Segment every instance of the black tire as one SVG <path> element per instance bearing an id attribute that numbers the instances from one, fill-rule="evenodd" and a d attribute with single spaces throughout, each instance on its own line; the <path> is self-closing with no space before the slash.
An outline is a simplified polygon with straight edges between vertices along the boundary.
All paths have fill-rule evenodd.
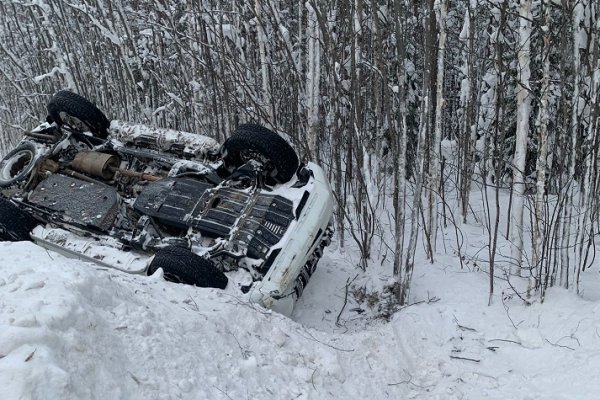
<path id="1" fill-rule="evenodd" d="M 50 118 L 59 125 L 66 125 L 78 130 L 91 132 L 96 137 L 106 139 L 108 135 L 108 129 L 111 123 L 104 114 L 92 103 L 83 97 L 75 93 L 64 90 L 56 93 L 48 103 L 47 108 Z"/>
<path id="2" fill-rule="evenodd" d="M 223 289 L 227 286 L 228 280 L 224 273 L 217 269 L 210 260 L 201 257 L 184 248 L 173 246 L 159 250 L 156 254 L 148 269 L 147 274 L 152 275 L 159 268 L 163 269 L 165 279 L 172 282 L 193 285 L 200 287 L 209 287 Z"/>
<path id="3" fill-rule="evenodd" d="M 0 187 L 8 187 L 28 179 L 35 166 L 37 159 L 35 145 L 29 142 L 25 142 L 18 146 L 7 154 L 0 162 Z"/>
<path id="4" fill-rule="evenodd" d="M 244 124 L 239 126 L 223 145 L 224 151 L 224 161 L 226 166 L 236 168 L 242 165 L 251 159 L 257 159 L 265 164 L 267 175 L 272 178 L 278 183 L 284 183 L 290 180 L 295 173 L 299 165 L 298 157 L 295 151 L 283 138 L 272 131 L 262 126 L 255 124 Z"/>
<path id="5" fill-rule="evenodd" d="M 8 200 L 0 196 L 0 241 L 27 241 L 31 240 L 30 233 L 38 223 L 32 216 Z"/>

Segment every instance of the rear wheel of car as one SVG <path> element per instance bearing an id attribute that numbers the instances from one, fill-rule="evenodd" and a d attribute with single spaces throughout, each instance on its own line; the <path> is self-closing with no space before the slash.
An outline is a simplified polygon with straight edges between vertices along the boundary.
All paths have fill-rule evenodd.
<path id="1" fill-rule="evenodd" d="M 36 160 L 36 147 L 31 143 L 23 143 L 8 153 L 0 162 L 0 187 L 9 187 L 22 181 L 29 178 L 30 175 L 35 166 Z"/>
<path id="2" fill-rule="evenodd" d="M 156 254 L 148 269 L 148 275 L 154 274 L 159 268 L 163 269 L 164 276 L 167 281 L 192 285 L 200 287 L 209 287 L 223 289 L 227 286 L 228 280 L 224 273 L 217 269 L 211 261 L 201 257 L 184 248 L 173 246 L 159 250 Z"/>
<path id="3" fill-rule="evenodd" d="M 298 156 L 292 147 L 280 136 L 274 132 L 262 126 L 255 124 L 244 124 L 239 126 L 223 145 L 224 149 L 224 161 L 226 166 L 236 168 L 251 160 L 255 160 L 263 164 L 268 177 L 272 178 L 278 183 L 283 183 L 288 181 L 292 178 L 298 167 L 299 163 Z"/>
<path id="4" fill-rule="evenodd" d="M 25 211 L 21 209 L 7 199 L 0 197 L 0 241 L 26 241 L 30 240 L 30 232 L 38 223 L 32 216 Z"/>
<path id="5" fill-rule="evenodd" d="M 56 93 L 48 103 L 47 108 L 49 115 L 53 121 L 60 125 L 66 125 L 72 128 L 82 131 L 89 131 L 96 137 L 104 139 L 108 136 L 108 129 L 111 123 L 104 114 L 91 102 L 78 94 L 64 90 Z"/>

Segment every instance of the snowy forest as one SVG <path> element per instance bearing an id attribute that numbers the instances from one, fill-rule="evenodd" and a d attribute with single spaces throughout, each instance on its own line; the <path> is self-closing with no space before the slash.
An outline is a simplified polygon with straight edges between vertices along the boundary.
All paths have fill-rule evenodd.
<path id="1" fill-rule="evenodd" d="M 492 299 L 495 275 L 521 276 L 528 287 L 522 298 L 544 298 L 547 288 L 557 285 L 578 292 L 581 272 L 595 263 L 594 235 L 600 230 L 600 6 L 596 0 L 424 0 L 310 0 L 306 1 L 260 0 L 232 2 L 216 0 L 0 0 L 0 154 L 5 154 L 29 130 L 45 119 L 45 104 L 56 91 L 68 88 L 92 100 L 111 118 L 204 134 L 222 141 L 242 122 L 259 122 L 286 137 L 304 158 L 324 165 L 336 197 L 336 237 L 340 246 L 356 246 L 361 258 L 355 262 L 364 270 L 383 264 L 394 278 L 389 287 L 399 305 L 408 303 L 416 251 L 422 247 L 431 263 L 446 247 L 439 242 L 443 231 L 453 238 L 453 251 L 461 257 L 461 225 L 468 222 L 482 225 Z M 510 242 L 510 253 L 498 251 L 501 239 Z M 508 208 L 499 198 L 508 194 Z"/>

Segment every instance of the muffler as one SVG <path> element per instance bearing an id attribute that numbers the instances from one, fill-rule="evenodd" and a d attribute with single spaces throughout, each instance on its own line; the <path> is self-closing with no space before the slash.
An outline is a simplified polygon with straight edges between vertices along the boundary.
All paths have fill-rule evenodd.
<path id="1" fill-rule="evenodd" d="M 91 176 L 108 180 L 113 178 L 116 170 L 119 168 L 121 162 L 118 156 L 97 152 L 81 152 L 76 155 L 74 159 L 70 164 L 71 168 L 79 172 L 87 174 Z"/>
<path id="2" fill-rule="evenodd" d="M 121 160 L 118 156 L 93 151 L 91 152 L 82 152 L 78 153 L 70 164 L 71 168 L 76 171 L 95 177 L 107 180 L 113 179 L 116 172 L 123 176 L 132 177 L 149 181 L 156 181 L 161 179 L 162 177 L 150 175 L 140 172 L 132 171 L 119 168 Z"/>

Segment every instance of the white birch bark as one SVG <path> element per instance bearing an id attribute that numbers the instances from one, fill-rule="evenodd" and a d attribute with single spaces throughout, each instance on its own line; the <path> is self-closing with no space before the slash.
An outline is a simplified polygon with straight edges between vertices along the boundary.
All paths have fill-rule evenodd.
<path id="1" fill-rule="evenodd" d="M 419 224 L 421 208 L 423 206 L 422 193 L 425 170 L 425 159 L 426 135 L 431 131 L 429 114 L 431 101 L 430 99 L 432 79 L 431 72 L 431 67 L 435 59 L 435 57 L 432 50 L 435 42 L 435 28 L 431 26 L 432 18 L 434 18 L 433 9 L 433 1 L 428 1 L 425 22 L 424 43 L 425 51 L 422 90 L 421 108 L 417 143 L 416 147 L 417 149 L 415 161 L 416 168 L 414 169 L 415 187 L 413 194 L 411 216 L 412 221 L 409 241 L 405 260 L 404 269 L 400 284 L 400 305 L 405 305 L 409 298 L 412 276 L 414 269 L 414 260 L 419 229 Z"/>
<path id="2" fill-rule="evenodd" d="M 405 205 L 406 207 L 406 186 L 407 182 L 406 175 L 406 161 L 407 139 L 407 126 L 405 106 L 405 94 L 401 100 L 401 134 L 399 139 L 398 152 L 398 164 L 395 183 L 396 184 L 395 223 L 395 236 L 394 277 L 397 282 L 400 282 L 401 276 L 401 270 L 404 259 L 405 222 L 406 216 Z M 400 81 L 403 84 L 404 79 Z"/>
<path id="3" fill-rule="evenodd" d="M 500 158 L 499 141 L 501 125 L 506 105 L 504 100 L 505 86 L 505 68 L 503 58 L 505 42 L 503 33 L 506 27 L 506 14 L 507 2 L 504 0 L 499 0 L 497 4 L 497 25 L 491 43 L 494 43 L 494 58 L 495 56 L 494 69 L 495 78 L 494 87 L 494 97 L 492 102 L 494 109 L 494 122 L 493 133 L 485 140 L 488 142 L 484 151 L 488 156 L 484 155 L 484 160 L 489 166 L 488 176 L 492 173 L 498 179 L 501 174 L 500 169 L 504 167 L 499 162 Z M 496 184 L 493 191 L 494 197 L 493 203 L 494 207 L 492 214 L 489 199 L 487 182 L 492 181 L 486 175 L 484 187 L 484 198 L 487 205 L 489 225 L 488 238 L 489 272 L 489 290 L 488 305 L 492 304 L 494 296 L 494 281 L 495 265 L 498 243 L 501 210 L 500 207 L 500 185 Z M 485 160 L 489 156 L 489 161 Z"/>
<path id="4" fill-rule="evenodd" d="M 586 82 L 585 86 L 589 87 L 588 98 L 591 100 L 587 112 L 589 119 L 582 118 L 582 123 L 588 122 L 583 148 L 587 150 L 584 153 L 584 174 L 582 180 L 579 200 L 580 208 L 578 215 L 578 220 L 575 245 L 575 255 L 576 261 L 573 265 L 573 281 L 574 291 L 579 293 L 579 280 L 581 271 L 585 268 L 585 264 L 587 259 L 586 255 L 589 241 L 590 232 L 593 232 L 592 209 L 595 195 L 592 183 L 597 171 L 594 171 L 594 158 L 598 153 L 594 146 L 596 142 L 598 133 L 595 121 L 597 114 L 598 81 L 596 79 L 599 73 L 597 68 L 598 50 L 598 45 L 594 26 L 589 26 L 591 48 L 589 48 L 590 54 L 590 61 L 588 66 L 590 74 L 586 76 Z M 588 48 L 588 43 L 582 40 L 580 47 Z M 587 9 L 591 15 L 593 9 Z"/>
<path id="5" fill-rule="evenodd" d="M 267 38 L 265 34 L 262 17 L 262 9 L 261 0 L 255 0 L 255 13 L 257 21 L 257 26 L 259 50 L 261 69 L 262 99 L 263 106 L 268 116 L 268 124 L 272 126 L 274 122 L 271 98 L 269 87 L 269 64 L 267 58 Z"/>
<path id="6" fill-rule="evenodd" d="M 401 19 L 401 9 L 400 0 L 395 0 L 394 4 L 396 43 L 397 48 L 396 53 L 399 64 L 398 82 L 399 102 L 399 109 L 400 117 L 396 119 L 400 121 L 400 125 L 396 131 L 401 131 L 399 139 L 397 138 L 396 170 L 394 171 L 395 179 L 395 197 L 394 201 L 395 213 L 395 245 L 394 250 L 393 273 L 395 281 L 399 284 L 401 279 L 404 256 L 405 223 L 406 187 L 406 161 L 407 139 L 406 108 L 406 95 L 405 91 L 406 75 L 406 56 L 403 19 Z M 401 298 L 401 292 L 398 286 L 396 295 L 399 302 Z"/>
<path id="7" fill-rule="evenodd" d="M 575 175 L 578 144 L 578 127 L 579 113 L 580 91 L 580 65 L 581 61 L 580 52 L 582 33 L 581 23 L 583 19 L 584 9 L 583 4 L 578 1 L 573 10 L 572 20 L 573 34 L 573 73 L 574 77 L 573 88 L 573 98 L 571 108 L 571 144 L 569 164 L 569 179 L 572 180 Z M 574 289 L 573 284 L 573 274 L 570 273 L 570 255 L 569 250 L 571 239 L 571 226 L 574 218 L 573 211 L 575 204 L 575 200 L 576 184 L 570 180 L 568 188 L 566 204 L 566 214 L 564 220 L 562 231 L 560 283 L 563 287 Z"/>
<path id="8" fill-rule="evenodd" d="M 428 200 L 429 200 L 428 209 L 429 217 L 427 230 L 430 234 L 431 248 L 430 260 L 433 262 L 436 248 L 438 225 L 438 205 L 440 201 L 441 163 L 441 143 L 444 101 L 443 95 L 444 75 L 444 70 L 445 66 L 444 62 L 446 39 L 446 28 L 445 21 L 447 13 L 447 0 L 436 0 L 434 7 L 439 30 L 438 35 L 437 71 L 436 84 L 436 106 L 434 136 L 432 148 L 430 167 L 430 174 Z"/>
<path id="9" fill-rule="evenodd" d="M 412 276 L 414 269 L 414 260 L 416 249 L 419 227 L 420 212 L 422 205 L 422 199 L 423 175 L 425 171 L 424 162 L 425 164 L 425 136 L 428 130 L 429 97 L 425 96 L 422 102 L 423 107 L 419 129 L 416 161 L 417 167 L 415 170 L 415 189 L 413 195 L 411 218 L 412 222 L 409 242 L 407 252 L 404 271 L 401 281 L 401 292 L 400 305 L 405 305 L 409 298 Z"/>
<path id="10" fill-rule="evenodd" d="M 319 126 L 320 88 L 320 77 L 321 73 L 320 58 L 320 30 L 318 24 L 316 12 L 309 0 L 305 4 L 308 11 L 308 47 L 306 91 L 307 104 L 308 138 L 309 149 L 313 160 L 318 159 L 317 150 L 317 138 Z"/>
<path id="11" fill-rule="evenodd" d="M 543 64 L 543 76 L 542 81 L 540 106 L 538 118 L 538 154 L 536 162 L 536 191 L 534 207 L 535 209 L 535 218 L 533 222 L 533 235 L 532 242 L 533 246 L 532 259 L 532 271 L 530 278 L 528 289 L 528 295 L 531 296 L 532 291 L 539 287 L 542 300 L 544 299 L 545 291 L 544 283 L 549 266 L 545 265 L 545 261 L 543 256 L 545 237 L 547 230 L 544 216 L 545 200 L 546 175 L 548 168 L 548 123 L 549 119 L 548 108 L 549 101 L 550 65 L 550 5 L 546 3 L 544 13 L 545 22 L 542 27 L 543 35 L 543 49 L 542 53 L 546 55 Z"/>
<path id="12" fill-rule="evenodd" d="M 514 198 L 512 203 L 511 216 L 512 220 L 510 237 L 511 245 L 511 256 L 512 260 L 511 273 L 515 275 L 520 275 L 523 255 L 523 217 L 525 194 L 525 178 L 524 174 L 529 130 L 529 121 L 531 104 L 530 87 L 529 81 L 530 77 L 530 48 L 531 26 L 531 0 L 521 0 L 519 7 L 519 40 L 518 63 L 517 110 L 517 125 L 515 143 L 515 150 L 513 162 L 513 183 Z"/>
<path id="13" fill-rule="evenodd" d="M 465 76 L 461 83 L 461 105 L 464 111 L 463 126 L 461 130 L 462 142 L 461 146 L 462 150 L 462 156 L 460 161 L 462 164 L 459 181 L 460 181 L 461 211 L 463 223 L 467 222 L 471 184 L 474 165 L 473 160 L 473 156 L 476 140 L 476 125 L 473 120 L 473 104 L 476 100 L 473 92 L 476 85 L 475 81 L 475 39 L 475 25 L 473 20 L 473 16 L 477 8 L 477 0 L 470 0 L 465 11 L 465 20 L 462 31 L 459 39 L 466 42 L 466 49 L 464 55 L 463 73 Z"/>

